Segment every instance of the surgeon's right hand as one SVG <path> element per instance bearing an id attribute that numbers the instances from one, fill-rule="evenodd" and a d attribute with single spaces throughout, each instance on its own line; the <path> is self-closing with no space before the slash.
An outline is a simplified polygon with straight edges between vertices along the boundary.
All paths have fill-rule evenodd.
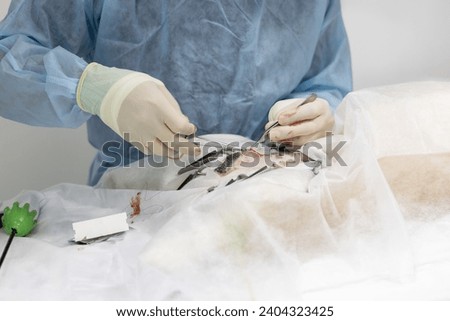
<path id="1" fill-rule="evenodd" d="M 146 74 L 129 70 L 106 67 L 96 63 L 91 63 L 86 68 L 80 78 L 77 89 L 77 105 L 85 111 L 98 116 L 106 124 L 123 138 L 125 138 L 145 154 L 156 154 L 176 158 L 183 154 L 199 152 L 197 147 L 182 137 L 196 133 L 196 128 L 182 112 L 177 102 L 161 81 Z"/>

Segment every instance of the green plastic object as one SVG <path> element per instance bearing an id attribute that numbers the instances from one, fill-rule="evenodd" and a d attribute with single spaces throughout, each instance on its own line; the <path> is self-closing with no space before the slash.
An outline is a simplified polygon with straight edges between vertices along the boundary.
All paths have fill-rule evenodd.
<path id="1" fill-rule="evenodd" d="M 23 207 L 20 207 L 18 202 L 15 202 L 11 208 L 7 207 L 4 210 L 4 214 L 2 218 L 3 227 L 6 233 L 10 235 L 15 228 L 17 236 L 25 236 L 29 234 L 37 224 L 36 218 L 37 214 L 36 210 L 30 211 L 29 206 L 30 208 L 30 203 L 25 203 Z"/>

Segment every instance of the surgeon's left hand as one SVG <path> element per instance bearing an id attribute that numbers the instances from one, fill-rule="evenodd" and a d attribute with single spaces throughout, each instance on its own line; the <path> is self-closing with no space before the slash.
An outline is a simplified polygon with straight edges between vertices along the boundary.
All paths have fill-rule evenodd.
<path id="1" fill-rule="evenodd" d="M 331 108 L 326 100 L 319 98 L 312 102 L 296 108 L 305 100 L 302 98 L 297 98 L 279 101 L 271 107 L 269 114 L 269 121 L 264 128 L 268 129 L 277 119 L 280 125 L 270 130 L 269 135 L 270 140 L 276 142 L 291 143 L 295 146 L 300 146 L 306 143 L 325 136 L 327 132 L 331 132 L 334 125 L 334 117 Z"/>

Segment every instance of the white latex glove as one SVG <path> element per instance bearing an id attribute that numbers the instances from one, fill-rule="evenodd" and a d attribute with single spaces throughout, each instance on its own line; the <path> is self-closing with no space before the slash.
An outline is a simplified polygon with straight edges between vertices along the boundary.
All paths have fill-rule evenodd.
<path id="1" fill-rule="evenodd" d="M 296 98 L 292 99 L 282 100 L 272 106 L 269 112 L 269 121 L 264 128 L 268 129 L 274 122 L 278 120 L 280 126 L 271 129 L 269 133 L 269 140 L 276 142 L 289 142 L 296 146 L 300 146 L 306 143 L 325 136 L 327 132 L 331 132 L 334 125 L 334 117 L 330 107 L 326 100 L 319 98 L 312 102 L 296 108 L 306 99 L 302 98 Z"/>
<path id="2" fill-rule="evenodd" d="M 177 102 L 161 81 L 146 74 L 124 69 L 106 67 L 96 63 L 91 63 L 86 68 L 80 78 L 77 89 L 77 103 L 81 109 L 92 114 L 98 115 L 102 120 L 106 124 L 118 134 L 130 142 L 145 154 L 155 154 L 175 158 L 188 153 L 198 153 L 200 149 L 181 136 L 193 134 L 197 129 L 182 112 Z"/>

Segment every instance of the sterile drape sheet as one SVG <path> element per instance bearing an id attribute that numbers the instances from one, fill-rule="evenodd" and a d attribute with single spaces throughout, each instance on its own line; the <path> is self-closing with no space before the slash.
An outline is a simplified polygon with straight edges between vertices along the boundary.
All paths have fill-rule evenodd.
<path id="1" fill-rule="evenodd" d="M 333 157 L 316 172 L 304 165 L 275 169 L 225 187 L 218 178 L 210 175 L 198 178 L 180 191 L 174 190 L 183 178 L 176 176 L 176 165 L 157 168 L 139 165 L 108 171 L 97 187 L 63 184 L 42 191 L 25 192 L 14 199 L 29 200 L 40 207 L 39 224 L 29 237 L 15 239 L 0 274 L 0 299 L 125 300 L 244 300 L 351 299 L 450 299 L 450 198 L 450 143 L 447 138 L 450 128 L 450 82 L 422 82 L 367 89 L 349 94 L 338 109 L 335 135 L 317 141 L 320 150 Z M 72 244 L 72 222 L 123 212 L 129 213 L 130 231 L 111 237 L 107 241 L 85 245 Z M 129 204 L 140 193 L 140 214 Z M 5 245 L 7 236 L 2 232 L 0 242 Z M 11 204 L 14 200 L 2 202 L 1 208 Z M 213 185 L 220 185 L 210 193 L 206 190 Z M 233 139 L 226 135 L 219 136 L 221 140 Z"/>

